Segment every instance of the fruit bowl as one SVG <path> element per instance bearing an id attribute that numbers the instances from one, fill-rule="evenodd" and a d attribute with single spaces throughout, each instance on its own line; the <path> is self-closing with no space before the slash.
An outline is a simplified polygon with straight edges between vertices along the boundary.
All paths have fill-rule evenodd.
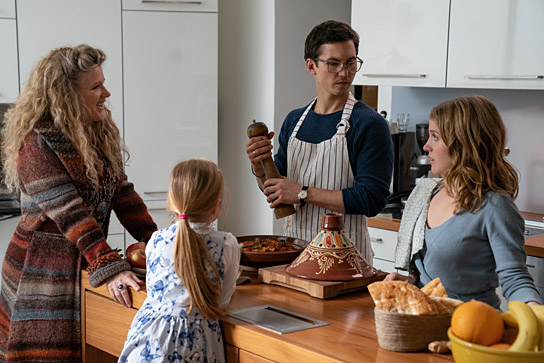
<path id="1" fill-rule="evenodd" d="M 451 343 L 452 353 L 456 363 L 486 363 L 490 362 L 497 363 L 540 363 L 544 362 L 544 352 L 519 352 L 490 348 L 485 346 L 467 342 L 457 337 L 452 333 L 450 328 L 447 332 L 449 339 Z"/>
<path id="2" fill-rule="evenodd" d="M 260 252 L 241 250 L 241 257 L 240 264 L 245 266 L 256 267 L 264 267 L 285 264 L 292 262 L 302 251 L 308 242 L 290 237 L 274 235 L 249 235 L 247 236 L 236 237 L 241 246 L 244 242 L 253 241 L 257 238 L 262 240 L 267 239 L 271 239 L 286 243 L 287 245 L 291 246 L 295 249 L 291 251 Z"/>

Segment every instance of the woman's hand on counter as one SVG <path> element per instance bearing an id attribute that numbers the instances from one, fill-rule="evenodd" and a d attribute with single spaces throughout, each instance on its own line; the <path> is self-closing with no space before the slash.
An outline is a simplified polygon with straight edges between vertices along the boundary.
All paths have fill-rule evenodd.
<path id="1" fill-rule="evenodd" d="M 415 284 L 417 281 L 415 275 L 411 274 L 407 275 L 407 276 L 399 274 L 395 272 L 391 272 L 393 273 L 389 273 L 385 278 L 384 281 L 393 281 L 398 280 L 407 282 L 411 284 Z"/>
<path id="2" fill-rule="evenodd" d="M 128 308 L 132 307 L 132 303 L 130 295 L 128 291 L 128 287 L 132 287 L 134 290 L 139 291 L 143 281 L 138 278 L 132 271 L 123 271 L 110 278 L 107 282 L 107 286 L 108 290 L 114 301 Z"/>

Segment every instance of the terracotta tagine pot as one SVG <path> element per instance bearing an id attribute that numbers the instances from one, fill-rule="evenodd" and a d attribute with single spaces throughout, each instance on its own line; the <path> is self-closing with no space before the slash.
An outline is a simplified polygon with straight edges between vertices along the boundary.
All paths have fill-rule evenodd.
<path id="1" fill-rule="evenodd" d="M 293 262 L 286 267 L 286 272 L 291 275 L 307 279 L 329 281 L 348 281 L 374 277 L 378 274 L 378 270 L 368 264 L 362 257 L 347 235 L 343 230 L 343 225 L 342 214 L 338 213 L 325 213 L 323 216 L 322 229 L 314 238 L 311 242 Z"/>

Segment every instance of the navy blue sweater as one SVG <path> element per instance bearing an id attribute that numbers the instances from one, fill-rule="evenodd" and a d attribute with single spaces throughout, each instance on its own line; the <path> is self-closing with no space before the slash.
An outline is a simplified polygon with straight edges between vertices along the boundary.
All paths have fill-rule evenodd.
<path id="1" fill-rule="evenodd" d="M 383 117 L 359 100 L 354 107 L 350 120 L 350 128 L 346 136 L 351 167 L 355 178 L 354 186 L 342 190 L 343 202 L 346 214 L 361 214 L 370 217 L 375 216 L 385 207 L 392 176 L 393 160 L 393 146 L 389 129 Z M 331 114 L 321 115 L 310 110 L 298 132 L 296 137 L 303 141 L 317 144 L 332 137 L 337 131 L 336 126 L 341 120 L 342 110 Z M 279 148 L 274 157 L 276 165 L 281 175 L 287 176 L 287 145 L 294 128 L 307 106 L 291 111 L 284 120 L 278 140 Z"/>

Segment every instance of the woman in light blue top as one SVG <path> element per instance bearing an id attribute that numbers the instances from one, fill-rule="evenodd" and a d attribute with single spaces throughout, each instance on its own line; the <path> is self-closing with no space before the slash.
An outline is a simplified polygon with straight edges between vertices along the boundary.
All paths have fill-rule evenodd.
<path id="1" fill-rule="evenodd" d="M 430 111 L 429 138 L 423 149 L 429 153 L 432 173 L 443 176 L 442 180 L 426 179 L 417 185 L 408 199 L 399 231 L 399 239 L 395 255 L 397 268 L 411 271 L 407 277 L 393 272 L 385 280 L 404 280 L 422 286 L 438 276 L 446 289 L 448 296 L 465 301 L 476 299 L 499 308 L 500 300 L 495 291 L 500 282 L 504 296 L 508 301 L 517 300 L 540 305 L 541 299 L 526 266 L 526 253 L 524 249 L 524 222 L 513 201 L 518 193 L 518 176 L 516 170 L 505 158 L 506 130 L 498 110 L 489 100 L 481 96 L 459 98 L 441 103 Z"/>

